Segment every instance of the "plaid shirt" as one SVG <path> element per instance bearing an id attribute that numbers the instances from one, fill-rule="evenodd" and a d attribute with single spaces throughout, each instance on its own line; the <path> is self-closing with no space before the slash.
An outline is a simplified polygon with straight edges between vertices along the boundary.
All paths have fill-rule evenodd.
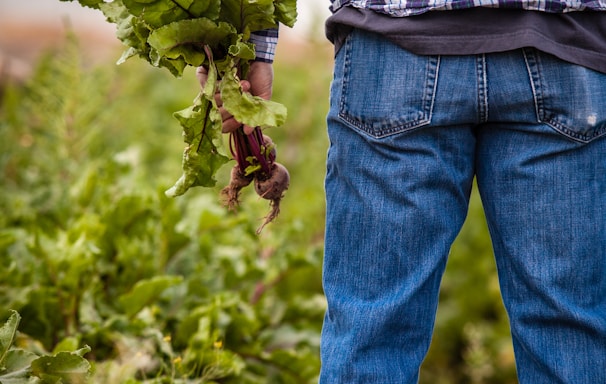
<path id="1" fill-rule="evenodd" d="M 275 50 L 277 45 L 278 39 L 278 29 L 269 29 L 265 30 L 257 31 L 251 34 L 249 41 L 255 45 L 256 61 L 260 61 L 265 62 L 272 63 L 275 55 Z"/>
<path id="2" fill-rule="evenodd" d="M 575 11 L 606 11 L 606 0 L 564 0 L 560 1 L 554 0 L 331 0 L 331 9 L 333 12 L 342 7 L 348 5 L 358 8 L 368 9 L 377 12 L 383 13 L 395 17 L 400 17 L 416 15 L 435 10 L 448 10 L 463 9 L 477 7 L 510 8 L 557 13 L 561 13 Z"/>

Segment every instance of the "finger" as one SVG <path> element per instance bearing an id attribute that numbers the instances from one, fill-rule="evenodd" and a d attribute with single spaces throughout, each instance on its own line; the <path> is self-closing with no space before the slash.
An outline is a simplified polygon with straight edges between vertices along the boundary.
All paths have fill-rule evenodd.
<path id="1" fill-rule="evenodd" d="M 207 68 L 203 66 L 200 66 L 196 68 L 196 75 L 199 76 L 207 76 L 208 72 L 208 70 Z"/>
<path id="2" fill-rule="evenodd" d="M 246 80 L 242 80 L 241 83 L 240 82 L 243 91 L 246 92 L 250 91 L 251 87 L 251 86 L 250 82 Z"/>
<path id="3" fill-rule="evenodd" d="M 219 107 L 219 111 L 222 121 L 224 122 L 234 117 L 224 108 L 223 107 Z"/>
<path id="4" fill-rule="evenodd" d="M 205 85 L 208 78 L 208 71 L 205 67 L 201 66 L 196 68 L 196 76 L 202 88 Z"/>
<path id="5" fill-rule="evenodd" d="M 234 132 L 242 126 L 244 134 L 249 135 L 253 133 L 255 128 L 250 126 L 246 125 L 243 126 L 232 117 L 232 118 L 229 119 L 223 122 L 222 131 L 222 133 L 229 133 Z"/>
<path id="6" fill-rule="evenodd" d="M 217 107 L 222 107 L 223 103 L 221 96 L 222 95 L 218 92 L 216 92 L 214 97 Z M 247 81 L 242 81 L 241 84 L 243 92 L 247 92 L 249 91 L 251 87 L 249 82 Z"/>
<path id="7" fill-rule="evenodd" d="M 222 132 L 224 133 L 231 132 L 239 128 L 242 124 L 235 119 L 225 108 L 219 108 L 219 112 L 221 116 L 222 122 Z M 244 133 L 248 135 L 254 131 L 254 127 L 249 126 L 244 124 L 243 129 Z"/>
<path id="8" fill-rule="evenodd" d="M 229 133 L 234 132 L 242 125 L 232 117 L 228 118 L 228 119 L 223 121 L 222 126 L 222 133 Z"/>
<path id="9" fill-rule="evenodd" d="M 214 97 L 217 107 L 221 108 L 223 104 L 223 102 L 220 93 L 216 92 Z"/>

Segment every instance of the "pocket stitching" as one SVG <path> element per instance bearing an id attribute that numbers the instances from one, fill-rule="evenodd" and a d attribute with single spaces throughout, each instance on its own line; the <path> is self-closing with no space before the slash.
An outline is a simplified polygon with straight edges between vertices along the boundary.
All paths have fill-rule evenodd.
<path id="1" fill-rule="evenodd" d="M 553 128 L 557 132 L 575 141 L 583 143 L 588 143 L 606 133 L 606 124 L 601 124 L 591 131 L 591 135 L 580 133 L 570 129 L 567 125 L 562 123 L 556 118 L 547 114 L 545 103 L 545 99 L 542 90 L 544 85 L 542 81 L 540 58 L 534 53 L 524 48 L 523 52 L 526 63 L 527 70 L 531 81 L 532 89 L 535 105 L 536 117 L 538 122 L 546 124 Z"/>
<path id="2" fill-rule="evenodd" d="M 349 90 L 350 77 L 346 75 L 351 67 L 352 37 L 355 30 L 347 36 L 343 47 L 341 49 L 345 48 L 344 53 L 344 64 L 343 68 L 344 74 L 341 87 L 338 116 L 343 121 L 355 129 L 374 138 L 382 138 L 409 131 L 427 125 L 431 123 L 439 74 L 440 56 L 431 56 L 427 58 L 423 91 L 420 101 L 421 107 L 416 115 L 413 119 L 407 118 L 405 123 L 401 123 L 396 120 L 390 120 L 383 123 L 366 124 L 361 120 L 355 117 L 347 111 L 344 94 Z"/>

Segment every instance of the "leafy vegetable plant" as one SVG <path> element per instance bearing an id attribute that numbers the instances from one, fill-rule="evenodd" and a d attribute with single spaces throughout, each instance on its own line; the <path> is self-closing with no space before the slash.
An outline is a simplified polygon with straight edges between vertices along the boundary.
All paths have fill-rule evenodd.
<path id="1" fill-rule="evenodd" d="M 17 311 L 11 311 L 10 317 L 0 328 L 0 383 L 10 384 L 31 383 L 29 384 L 58 383 L 81 384 L 86 382 L 91 371 L 91 364 L 81 356 L 92 350 L 87 346 L 74 352 L 60 351 L 53 355 L 39 356 L 31 352 L 12 347 L 17 334 L 17 328 L 21 318 Z"/>
<path id="2" fill-rule="evenodd" d="M 69 35 L 62 48 L 46 53 L 24 84 L 7 85 L 0 100 L 0 328 L 17 311 L 21 318 L 17 333 L 7 332 L 0 345 L 7 346 L 13 340 L 12 349 L 27 351 L 11 353 L 11 359 L 0 363 L 0 382 L 4 384 L 76 384 L 75 377 L 87 377 L 81 368 L 86 364 L 70 355 L 90 345 L 90 351 L 81 356 L 91 363 L 90 384 L 161 384 L 211 383 L 234 384 L 317 383 L 319 337 L 324 307 L 319 278 L 322 227 L 316 226 L 323 197 L 309 194 L 321 190 L 311 182 L 300 184 L 289 193 L 309 197 L 302 216 L 294 199 L 284 202 L 288 207 L 283 224 L 259 238 L 254 232 L 258 224 L 252 219 L 264 210 L 258 204 L 244 204 L 236 215 L 223 208 L 212 190 L 201 190 L 185 199 L 167 199 L 158 184 L 169 184 L 176 165 L 165 153 L 177 153 L 182 145 L 166 129 L 172 114 L 166 112 L 188 102 L 192 82 L 172 81 L 168 71 L 157 71 L 140 59 L 121 67 L 101 65 L 98 68 L 85 64 L 75 35 Z M 279 84 L 290 76 L 279 76 L 275 96 L 304 100 L 311 90 Z M 61 361 L 75 365 L 69 370 L 84 373 L 74 377 L 74 381 L 54 379 Z M 323 160 L 298 158 L 288 161 L 298 171 Z M 317 147 L 322 135 L 295 137 L 306 148 Z M 283 139 L 303 130 L 279 130 Z M 48 357 L 57 357 L 57 364 L 46 365 Z M 299 74 L 310 64 L 297 63 Z M 47 357 L 32 366 L 32 358 Z M 308 119 L 296 119 L 297 124 L 307 123 Z M 249 193 L 243 201 L 255 200 Z"/>
<path id="3" fill-rule="evenodd" d="M 286 108 L 281 104 L 255 96 L 243 91 L 240 80 L 246 78 L 252 62 L 255 58 L 255 46 L 249 41 L 252 32 L 275 28 L 280 24 L 293 26 L 297 18 L 296 0 L 116 0 L 109 2 L 102 0 L 78 0 L 81 5 L 101 10 L 108 20 L 117 25 L 117 37 L 128 47 L 117 63 L 134 56 L 141 57 L 154 66 L 167 68 L 174 76 L 181 76 L 187 66 L 205 66 L 208 70 L 207 82 L 190 107 L 174 113 L 183 128 L 183 136 L 186 144 L 182 160 L 183 173 L 174 186 L 166 191 L 166 195 L 172 197 L 181 195 L 194 186 L 213 187 L 216 183 L 215 173 L 229 161 L 229 154 L 235 158 L 237 170 L 232 173 L 249 182 L 256 179 L 257 193 L 271 201 L 272 210 L 259 230 L 278 215 L 281 198 L 289 183 L 289 176 L 285 167 L 276 163 L 272 144 L 262 133 L 262 129 L 283 125 L 286 118 Z M 240 129 L 230 135 L 230 154 L 222 148 L 222 121 L 215 98 L 216 93 L 220 95 L 224 108 L 242 124 L 255 127 L 253 134 L 247 135 Z M 234 208 L 238 202 L 237 193 L 244 184 L 240 183 L 236 190 L 231 183 L 224 192 L 229 207 Z"/>

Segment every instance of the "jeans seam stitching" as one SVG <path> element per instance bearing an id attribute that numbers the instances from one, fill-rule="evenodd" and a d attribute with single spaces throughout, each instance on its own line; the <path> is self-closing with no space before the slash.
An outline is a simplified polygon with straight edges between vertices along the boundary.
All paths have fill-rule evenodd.
<path id="1" fill-rule="evenodd" d="M 486 56 L 485 54 L 480 54 L 476 59 L 476 65 L 478 84 L 478 118 L 481 123 L 488 122 L 488 113 L 489 107 L 488 100 L 487 79 Z"/>
<path id="2" fill-rule="evenodd" d="M 531 58 L 531 53 L 527 49 L 523 49 L 522 51 L 531 86 L 535 108 L 535 112 L 537 121 L 541 123 L 541 116 L 544 115 L 544 110 L 542 98 L 539 94 L 540 85 L 540 77 L 537 72 L 539 71 L 536 58 Z M 531 59 L 534 63 L 537 73 L 535 77 L 532 67 Z"/>

